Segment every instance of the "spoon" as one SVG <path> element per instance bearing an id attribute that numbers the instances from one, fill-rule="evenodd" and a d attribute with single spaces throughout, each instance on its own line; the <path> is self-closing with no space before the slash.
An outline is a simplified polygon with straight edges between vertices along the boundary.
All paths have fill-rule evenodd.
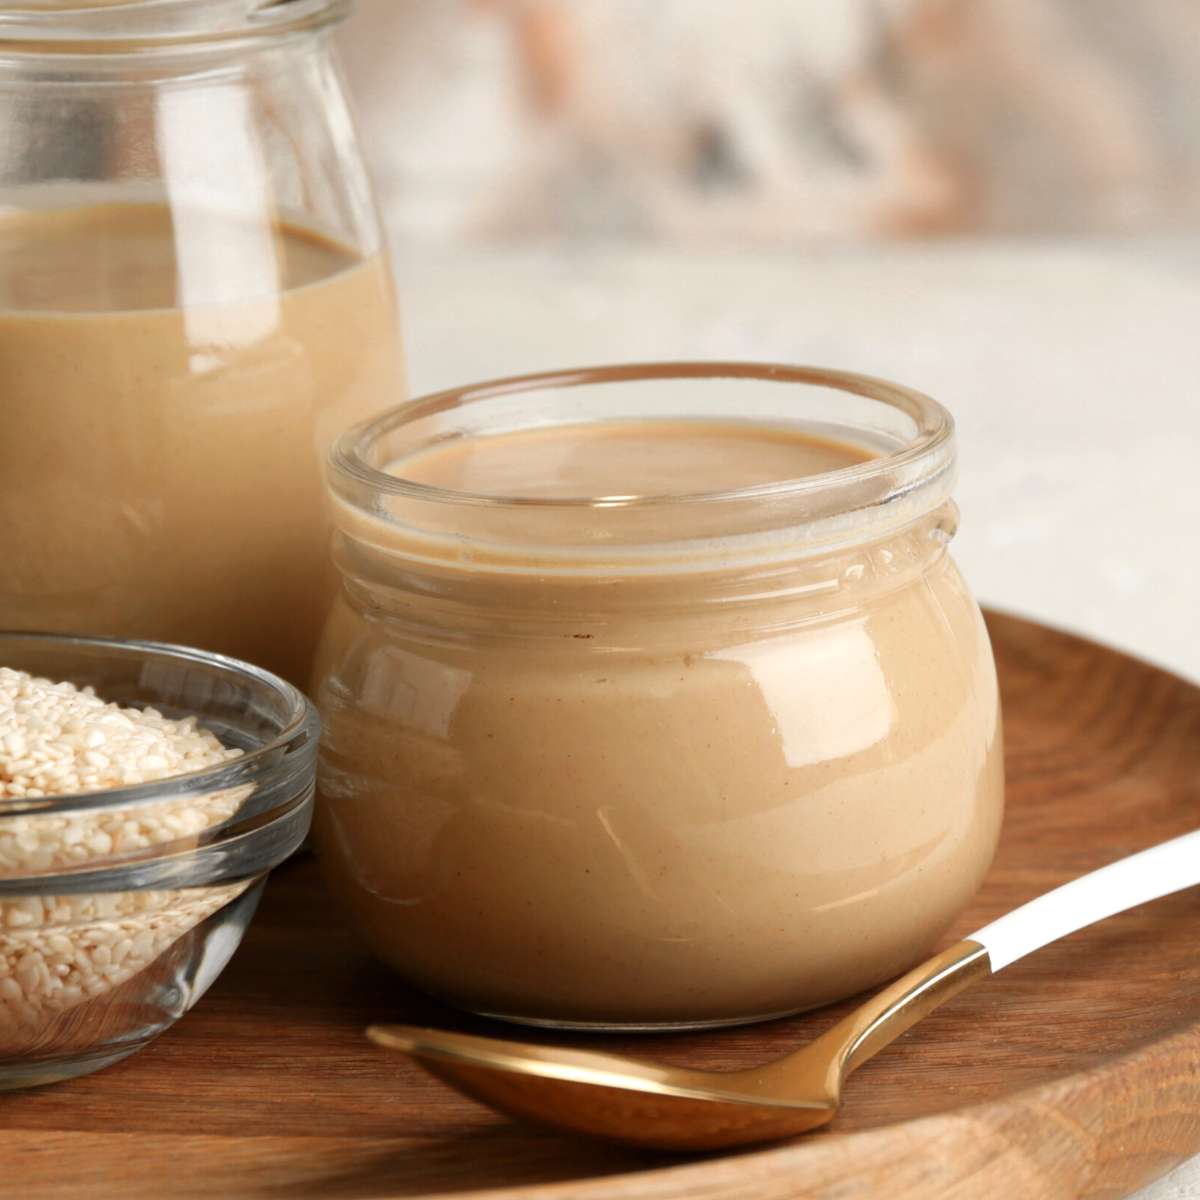
<path id="1" fill-rule="evenodd" d="M 758 1067 L 722 1072 L 676 1068 L 621 1055 L 523 1043 L 438 1030 L 394 1025 L 372 1025 L 366 1035 L 378 1045 L 410 1055 L 431 1073 L 471 1097 L 505 1113 L 575 1132 L 645 1147 L 675 1150 L 714 1149 L 773 1141 L 805 1132 L 831 1121 L 839 1105 L 842 1086 L 848 1075 L 953 996 L 1028 954 L 1075 931 L 1140 904 L 1200 884 L 1200 831 L 1195 831 L 1120 860 L 1066 884 L 1018 908 L 913 969 L 805 1047 Z"/>

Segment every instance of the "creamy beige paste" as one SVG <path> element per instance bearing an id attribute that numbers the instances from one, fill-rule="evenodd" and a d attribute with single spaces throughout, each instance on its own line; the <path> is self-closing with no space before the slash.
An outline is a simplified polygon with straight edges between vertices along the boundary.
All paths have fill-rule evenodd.
<path id="1" fill-rule="evenodd" d="M 421 987 L 477 1011 L 531 1020 L 620 1024 L 725 1022 L 787 1012 L 841 998 L 898 973 L 928 950 L 975 891 L 992 858 L 1002 813 L 1002 762 L 995 671 L 980 614 L 928 519 L 883 543 L 790 564 L 791 593 L 733 604 L 713 602 L 726 580 L 709 575 L 622 572 L 593 581 L 460 559 L 447 538 L 437 599 L 412 586 L 413 542 L 394 525 L 343 511 L 353 596 L 338 600 L 317 662 L 326 723 L 318 833 L 329 876 L 377 954 Z M 659 421 L 580 426 L 450 442 L 395 465 L 395 472 L 424 483 L 481 493 L 548 497 L 683 494 L 782 480 L 855 465 L 866 453 L 790 430 L 736 423 Z M 687 536 L 696 516 L 678 504 L 656 516 L 663 541 Z M 569 542 L 588 512 L 562 508 L 556 536 Z M 469 584 L 470 611 L 446 602 Z"/>
<path id="2" fill-rule="evenodd" d="M 244 657 L 303 683 L 333 588 L 322 474 L 324 448 L 342 428 L 400 397 L 401 366 L 387 265 L 295 228 L 264 229 L 211 213 L 170 211 L 155 205 L 109 205 L 0 216 L 0 626 L 145 637 L 187 643 Z"/>

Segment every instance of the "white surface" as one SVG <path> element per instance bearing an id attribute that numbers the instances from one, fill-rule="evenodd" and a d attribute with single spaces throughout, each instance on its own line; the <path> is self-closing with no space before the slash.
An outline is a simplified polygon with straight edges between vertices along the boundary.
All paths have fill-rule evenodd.
<path id="1" fill-rule="evenodd" d="M 414 392 L 528 370 L 623 360 L 737 357 L 830 365 L 882 375 L 928 391 L 953 410 L 959 424 L 961 529 L 955 554 L 981 601 L 1096 637 L 1199 680 L 1200 520 L 1200 239 L 1154 242 L 1010 242 L 858 246 L 756 256 L 569 249 L 401 251 L 397 261 Z M 1200 1200 L 1199 1158 L 1140 1194 L 1138 1200 Z"/>
<path id="2" fill-rule="evenodd" d="M 1200 883 L 1200 830 L 1171 840 L 1125 858 L 1076 879 L 1017 908 L 969 936 L 987 949 L 993 973 L 1042 947 L 1100 920 Z"/>

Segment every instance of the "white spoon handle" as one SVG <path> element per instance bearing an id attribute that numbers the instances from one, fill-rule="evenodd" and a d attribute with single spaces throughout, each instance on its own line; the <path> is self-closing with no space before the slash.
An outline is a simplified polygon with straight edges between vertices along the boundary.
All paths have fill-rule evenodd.
<path id="1" fill-rule="evenodd" d="M 969 939 L 986 947 L 993 973 L 1028 954 L 1075 931 L 1133 907 L 1200 884 L 1200 830 L 1176 838 L 1120 860 L 1070 882 L 1023 905 L 972 934 Z"/>

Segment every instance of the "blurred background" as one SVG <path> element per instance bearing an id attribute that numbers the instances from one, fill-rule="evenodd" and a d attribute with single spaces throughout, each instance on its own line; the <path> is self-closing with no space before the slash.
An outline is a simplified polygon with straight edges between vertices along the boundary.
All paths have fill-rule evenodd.
<path id="1" fill-rule="evenodd" d="M 1190 0 L 594 0 L 364 0 L 342 32 L 344 59 L 396 256 L 414 390 L 540 368 L 619 360 L 734 357 L 825 364 L 891 377 L 934 394 L 956 413 L 961 437 L 959 561 L 983 601 L 1083 631 L 1200 679 L 1200 642 L 1192 621 L 1200 586 L 1200 84 L 1200 4 Z"/>
<path id="2" fill-rule="evenodd" d="M 820 0 L 430 0 L 360 0 L 360 17 L 345 30 L 345 61 L 358 98 L 378 178 L 402 238 L 504 239 L 552 236 L 712 246 L 783 246 L 823 238 L 1158 230 L 1194 226 L 1200 216 L 1200 24 L 1195 0 Z"/>

